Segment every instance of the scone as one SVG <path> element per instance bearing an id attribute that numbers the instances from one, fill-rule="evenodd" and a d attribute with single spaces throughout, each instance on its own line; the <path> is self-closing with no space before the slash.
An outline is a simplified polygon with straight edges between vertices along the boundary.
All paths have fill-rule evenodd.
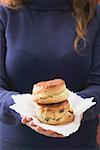
<path id="1" fill-rule="evenodd" d="M 44 123 L 54 125 L 59 125 L 71 122 L 74 120 L 74 114 L 71 108 L 70 107 L 70 106 L 67 100 L 65 101 L 57 104 L 53 104 L 45 105 L 35 103 L 36 107 L 36 116 L 38 119 L 39 120 Z"/>
<path id="2" fill-rule="evenodd" d="M 64 80 L 60 79 L 55 79 L 53 80 L 46 81 L 42 82 L 44 81 L 38 83 L 33 86 L 33 92 L 32 90 L 33 97 L 33 101 L 34 101 L 40 104 L 52 104 L 61 102 L 65 101 L 68 97 L 69 95 L 69 91 L 66 87 Z"/>

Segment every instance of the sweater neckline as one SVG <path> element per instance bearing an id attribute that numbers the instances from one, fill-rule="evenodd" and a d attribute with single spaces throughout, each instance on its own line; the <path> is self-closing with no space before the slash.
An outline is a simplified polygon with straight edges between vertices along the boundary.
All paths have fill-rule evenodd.
<path id="1" fill-rule="evenodd" d="M 50 10 L 65 9 L 71 9 L 71 0 L 24 0 L 24 4 L 28 6 L 33 7 L 35 9 Z"/>

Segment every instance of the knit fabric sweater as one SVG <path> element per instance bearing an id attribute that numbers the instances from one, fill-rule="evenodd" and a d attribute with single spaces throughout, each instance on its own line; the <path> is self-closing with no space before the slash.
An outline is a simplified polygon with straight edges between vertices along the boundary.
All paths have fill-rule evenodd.
<path id="1" fill-rule="evenodd" d="M 85 98 L 93 96 L 97 104 L 88 111 L 84 116 L 84 120 L 90 120 L 96 116 L 99 112 L 100 104 L 100 6 L 98 3 L 96 10 L 96 14 L 95 16 L 88 25 L 87 29 L 86 38 L 86 44 L 85 48 L 77 53 L 76 52 L 73 45 L 76 36 L 75 25 L 75 20 L 71 6 L 70 1 L 62 0 L 46 0 L 28 1 L 26 0 L 24 4 L 21 8 L 17 9 L 10 9 L 0 5 L 0 118 L 1 124 L 5 124 L 5 126 L 9 126 L 9 133 L 11 128 L 15 125 L 20 126 L 20 116 L 14 111 L 9 109 L 9 106 L 13 104 L 13 101 L 10 95 L 14 94 L 31 93 L 33 84 L 40 81 L 44 81 L 56 78 L 60 78 L 64 79 L 69 89 L 70 90 Z M 84 45 L 82 39 L 78 46 L 79 46 L 80 50 Z"/>

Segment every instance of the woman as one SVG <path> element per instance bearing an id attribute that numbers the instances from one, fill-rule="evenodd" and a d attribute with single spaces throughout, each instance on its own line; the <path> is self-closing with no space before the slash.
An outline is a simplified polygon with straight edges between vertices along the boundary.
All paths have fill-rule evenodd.
<path id="1" fill-rule="evenodd" d="M 96 132 L 98 121 L 97 114 L 99 113 L 100 101 L 100 29 L 100 5 L 96 3 L 96 0 L 26 0 L 1 0 L 0 13 L 0 83 L 0 146 L 1 150 L 18 150 L 55 149 L 59 150 L 66 149 L 94 149 L 98 149 L 96 143 Z M 97 105 L 93 107 L 84 114 L 82 121 L 82 125 L 78 131 L 67 138 L 63 138 L 59 135 L 51 131 L 46 131 L 38 127 L 31 123 L 31 118 L 23 117 L 22 116 L 22 120 L 19 115 L 15 112 L 9 109 L 9 106 L 13 104 L 13 100 L 11 98 L 11 94 L 27 93 L 31 93 L 32 87 L 33 84 L 39 81 L 52 79 L 60 77 L 64 79 L 67 84 L 69 89 L 75 92 L 84 98 L 94 96 L 97 103 Z"/>

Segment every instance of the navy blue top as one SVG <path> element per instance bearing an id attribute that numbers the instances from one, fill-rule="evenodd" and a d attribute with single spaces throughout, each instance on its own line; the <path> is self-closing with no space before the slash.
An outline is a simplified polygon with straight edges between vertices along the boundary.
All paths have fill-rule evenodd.
<path id="1" fill-rule="evenodd" d="M 16 125 L 20 124 L 20 118 L 18 114 L 8 108 L 13 102 L 11 98 L 12 94 L 24 93 L 28 92 L 31 93 L 32 85 L 37 82 L 43 80 L 47 80 L 56 78 L 60 78 L 64 79 L 69 89 L 75 92 L 84 97 L 89 97 L 94 96 L 97 103 L 97 106 L 90 109 L 86 116 L 88 119 L 92 119 L 88 114 L 92 114 L 93 119 L 98 111 L 100 107 L 100 6 L 98 3 L 96 11 L 96 15 L 91 21 L 88 26 L 87 31 L 86 38 L 87 44 L 84 50 L 77 54 L 73 47 L 73 43 L 75 39 L 76 34 L 75 29 L 75 19 L 73 15 L 72 9 L 69 1 L 63 0 L 43 0 L 31 1 L 31 0 L 25 2 L 24 6 L 16 10 L 14 10 L 1 6 L 0 9 L 0 119 L 2 123 L 9 124 L 9 129 L 11 124 Z M 83 42 L 81 42 L 79 47 L 83 47 Z"/>

